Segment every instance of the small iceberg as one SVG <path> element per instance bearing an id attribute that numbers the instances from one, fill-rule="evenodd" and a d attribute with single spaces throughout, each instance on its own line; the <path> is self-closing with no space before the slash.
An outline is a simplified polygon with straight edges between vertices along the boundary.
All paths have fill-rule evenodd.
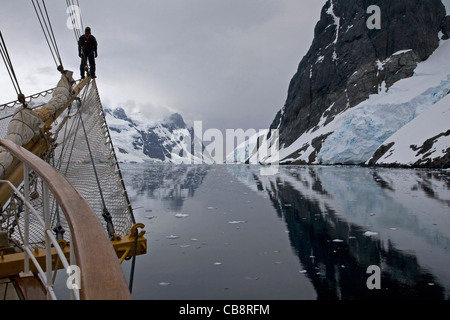
<path id="1" fill-rule="evenodd" d="M 180 218 L 184 218 L 189 216 L 189 214 L 178 213 L 174 215 L 176 216 L 174 217 Z"/>
<path id="2" fill-rule="evenodd" d="M 160 282 L 159 285 L 162 286 L 167 286 L 171 284 L 168 282 Z"/>
<path id="3" fill-rule="evenodd" d="M 375 236 L 379 234 L 377 232 L 367 231 L 362 235 L 369 237 L 371 236 Z"/>

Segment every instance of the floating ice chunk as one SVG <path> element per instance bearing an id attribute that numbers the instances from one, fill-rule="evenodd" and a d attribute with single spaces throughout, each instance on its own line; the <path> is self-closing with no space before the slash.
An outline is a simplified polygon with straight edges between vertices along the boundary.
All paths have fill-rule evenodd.
<path id="1" fill-rule="evenodd" d="M 378 234 L 377 232 L 367 231 L 362 235 L 367 236 L 369 236 L 367 237 L 378 235 Z"/>
<path id="2" fill-rule="evenodd" d="M 181 237 L 174 235 L 170 235 L 165 237 L 167 238 L 165 239 L 177 239 Z"/>
<path id="3" fill-rule="evenodd" d="M 247 276 L 243 278 L 246 280 L 254 280 L 252 281 L 257 280 L 260 278 L 256 277 L 253 277 Z"/>
<path id="4" fill-rule="evenodd" d="M 186 245 L 188 244 L 184 245 L 180 245 L 180 248 L 186 248 L 190 247 L 190 245 Z"/>
<path id="5" fill-rule="evenodd" d="M 389 229 L 394 231 L 398 229 L 397 228 L 393 227 L 392 227 Z"/>
<path id="6" fill-rule="evenodd" d="M 270 165 L 272 166 L 265 166 L 260 168 L 260 175 L 263 176 L 272 176 L 279 173 L 279 169 L 278 166 L 274 165 Z"/>
<path id="7" fill-rule="evenodd" d="M 190 215 L 188 214 L 178 213 L 174 215 L 176 216 L 174 217 L 181 218 L 187 217 Z"/>
<path id="8" fill-rule="evenodd" d="M 214 265 L 222 265 L 222 262 L 214 262 Z"/>
<path id="9" fill-rule="evenodd" d="M 299 273 L 307 273 L 307 270 L 300 270 Z"/>
<path id="10" fill-rule="evenodd" d="M 235 220 L 237 221 L 230 221 L 227 223 L 232 224 L 239 224 L 246 223 L 246 221 L 241 221 Z"/>
<path id="11" fill-rule="evenodd" d="M 206 209 L 211 210 L 215 210 L 218 208 L 210 206 Z"/>
<path id="12" fill-rule="evenodd" d="M 168 282 L 160 282 L 159 285 L 162 286 L 167 286 L 171 284 Z"/>
<path id="13" fill-rule="evenodd" d="M 344 242 L 344 240 L 340 239 L 336 239 L 332 240 L 332 242 L 341 243 L 339 242 Z"/>

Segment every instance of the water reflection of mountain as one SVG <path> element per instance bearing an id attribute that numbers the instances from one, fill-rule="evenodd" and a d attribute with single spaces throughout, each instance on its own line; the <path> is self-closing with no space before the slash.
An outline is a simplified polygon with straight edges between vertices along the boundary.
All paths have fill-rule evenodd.
<path id="1" fill-rule="evenodd" d="M 136 197 L 143 196 L 170 203 L 170 207 L 175 210 L 182 208 L 183 202 L 186 198 L 194 196 L 195 191 L 201 184 L 211 168 L 207 165 L 183 165 L 161 164 L 125 164 L 123 170 L 127 171 L 124 175 L 124 181 L 128 188 L 129 196 L 132 203 Z"/>
<path id="2" fill-rule="evenodd" d="M 444 299 L 449 297 L 450 283 L 450 260 L 449 219 L 450 211 L 449 174 L 445 172 L 335 167 L 282 167 L 277 175 L 269 176 L 260 175 L 258 166 L 229 166 L 230 170 L 251 188 L 269 197 L 278 215 L 286 222 L 289 232 L 290 243 L 318 294 L 318 299 Z M 369 265 L 378 265 L 382 270 L 380 290 L 369 290 L 365 284 L 369 276 L 366 272 Z"/>

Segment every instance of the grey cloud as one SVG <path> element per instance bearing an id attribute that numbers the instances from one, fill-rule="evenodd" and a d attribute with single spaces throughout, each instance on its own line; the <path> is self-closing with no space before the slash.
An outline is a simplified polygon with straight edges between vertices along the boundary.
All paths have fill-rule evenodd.
<path id="1" fill-rule="evenodd" d="M 103 101 L 108 101 L 109 107 L 125 106 L 134 100 L 134 107 L 153 117 L 169 112 L 180 112 L 188 123 L 202 119 L 205 128 L 212 127 L 222 130 L 236 128 L 266 128 L 284 103 L 289 83 L 302 57 L 309 47 L 313 36 L 313 30 L 325 0 L 178 0 L 86 1 L 80 0 L 83 22 L 91 27 L 99 43 L 98 74 L 98 87 Z M 39 66 L 34 67 L 29 55 L 18 54 L 15 63 L 21 74 L 32 72 L 38 74 L 44 62 L 53 68 L 51 57 L 30 3 L 21 1 L 3 1 L 1 13 L 2 31 L 12 38 L 10 45 L 15 52 L 33 46 L 33 55 L 39 58 Z M 64 2 L 46 2 L 49 11 L 65 67 L 73 70 L 78 75 L 79 62 L 73 31 L 66 28 L 67 15 Z M 44 90 L 43 86 L 57 81 L 58 74 L 41 75 L 43 85 L 33 87 L 38 91 Z M 5 76 L 0 73 L 2 84 Z"/>

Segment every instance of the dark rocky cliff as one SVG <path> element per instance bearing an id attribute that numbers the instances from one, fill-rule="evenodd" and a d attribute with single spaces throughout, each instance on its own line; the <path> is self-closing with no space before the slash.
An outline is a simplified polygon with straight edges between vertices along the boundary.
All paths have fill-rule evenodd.
<path id="1" fill-rule="evenodd" d="M 291 80 L 285 105 L 278 113 L 272 123 L 271 129 L 280 129 L 280 147 L 288 146 L 304 133 L 316 127 L 324 115 L 328 122 L 332 121 L 337 114 L 367 99 L 370 95 L 390 86 L 399 80 L 411 76 L 418 63 L 427 59 L 439 45 L 439 35 L 441 31 L 444 39 L 449 37 L 450 25 L 444 6 L 440 0 L 397 0 L 393 1 L 377 0 L 328 0 L 321 12 L 321 17 L 315 28 L 314 39 L 309 50 L 300 63 L 297 72 Z M 371 15 L 366 9 L 372 5 L 378 5 L 381 10 L 381 29 L 369 29 L 365 23 Z"/>

